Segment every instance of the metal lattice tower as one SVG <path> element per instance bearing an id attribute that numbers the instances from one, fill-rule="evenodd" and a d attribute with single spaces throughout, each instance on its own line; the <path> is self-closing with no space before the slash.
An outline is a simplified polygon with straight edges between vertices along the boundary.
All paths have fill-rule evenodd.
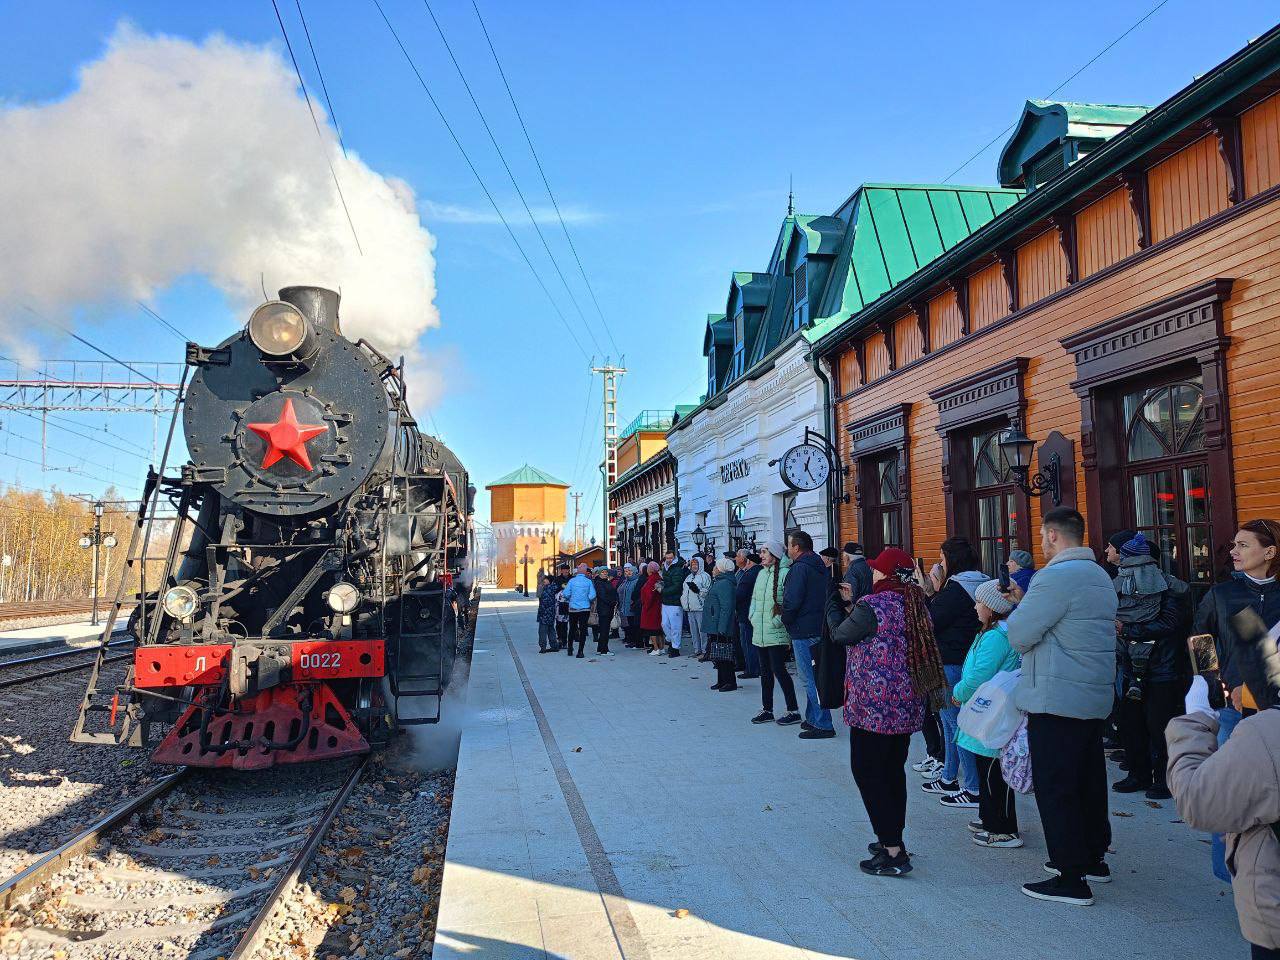
<path id="1" fill-rule="evenodd" d="M 616 512 L 611 503 L 607 492 L 617 479 L 617 449 L 618 435 L 617 412 L 617 377 L 628 372 L 623 364 L 624 359 L 620 358 L 619 365 L 613 365 L 606 359 L 604 366 L 592 367 L 592 372 L 602 374 L 603 378 L 604 448 L 604 510 L 605 532 L 604 540 L 606 564 L 612 566 L 618 561 L 616 538 Z"/>

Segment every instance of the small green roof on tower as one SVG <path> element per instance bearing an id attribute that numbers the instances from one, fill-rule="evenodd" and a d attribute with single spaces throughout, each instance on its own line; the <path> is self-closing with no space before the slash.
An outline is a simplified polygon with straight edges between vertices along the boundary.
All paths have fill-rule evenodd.
<path id="1" fill-rule="evenodd" d="M 526 463 L 518 469 L 499 479 L 488 484 L 485 489 L 508 485 L 522 485 L 553 486 L 567 488 L 571 485 L 563 482 L 536 468 L 532 467 Z"/>

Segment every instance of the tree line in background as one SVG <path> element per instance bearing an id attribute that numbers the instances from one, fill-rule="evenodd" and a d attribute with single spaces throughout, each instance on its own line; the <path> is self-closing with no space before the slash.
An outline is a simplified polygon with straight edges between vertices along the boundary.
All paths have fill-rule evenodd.
<path id="1" fill-rule="evenodd" d="M 81 538 L 94 530 L 93 504 L 56 491 L 49 493 L 11 489 L 0 491 L 0 604 L 90 597 L 93 592 L 93 548 L 81 546 Z M 125 566 L 135 513 L 107 505 L 101 523 L 102 533 L 113 532 L 118 542 L 114 548 L 100 547 L 99 592 L 103 598 L 112 599 Z M 154 530 L 150 556 L 162 556 L 167 548 L 171 524 L 159 521 Z M 135 595 L 141 571 L 137 565 L 130 573 L 126 597 Z M 162 565 L 158 560 L 149 562 L 149 578 L 157 576 Z M 110 489 L 101 498 L 108 503 L 119 498 Z"/>

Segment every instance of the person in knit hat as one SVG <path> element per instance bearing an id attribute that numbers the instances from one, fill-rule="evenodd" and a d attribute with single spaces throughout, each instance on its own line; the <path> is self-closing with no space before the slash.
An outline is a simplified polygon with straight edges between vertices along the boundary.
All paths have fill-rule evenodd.
<path id="1" fill-rule="evenodd" d="M 1014 670 L 1020 666 L 1021 657 L 1010 647 L 1005 620 L 1015 606 L 1001 590 L 999 580 L 988 580 L 977 587 L 974 594 L 975 608 L 982 630 L 966 655 L 961 675 L 952 692 L 953 702 L 960 707 L 971 698 L 980 686 L 1001 672 Z M 1004 781 L 997 750 L 991 749 L 961 730 L 957 734 L 957 743 L 976 756 L 979 775 L 978 820 L 969 822 L 973 843 L 992 848 L 1015 848 L 1023 846 L 1015 810 L 1015 793 Z"/>
<path id="2" fill-rule="evenodd" d="M 1168 584 L 1150 549 L 1148 542 L 1142 533 L 1135 533 L 1132 538 L 1119 547 L 1120 560 L 1114 584 L 1118 599 L 1117 620 L 1123 624 L 1145 623 L 1154 619 L 1160 612 L 1162 595 L 1168 588 Z"/>

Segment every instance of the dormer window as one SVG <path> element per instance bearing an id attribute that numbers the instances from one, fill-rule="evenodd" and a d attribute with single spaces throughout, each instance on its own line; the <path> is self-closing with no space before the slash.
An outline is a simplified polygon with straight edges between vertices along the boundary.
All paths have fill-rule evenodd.
<path id="1" fill-rule="evenodd" d="M 714 396 L 717 388 L 716 363 L 716 352 L 714 346 L 707 358 L 708 362 L 708 379 L 707 398 Z"/>
<path id="2" fill-rule="evenodd" d="M 807 272 L 807 263 L 802 261 L 796 267 L 792 278 L 793 282 L 793 293 L 792 297 L 793 309 L 791 330 L 795 331 L 807 326 L 809 319 Z"/>
<path id="3" fill-rule="evenodd" d="M 732 365 L 729 380 L 736 380 L 745 370 L 745 320 L 744 313 L 740 311 L 734 316 L 734 339 Z"/>

